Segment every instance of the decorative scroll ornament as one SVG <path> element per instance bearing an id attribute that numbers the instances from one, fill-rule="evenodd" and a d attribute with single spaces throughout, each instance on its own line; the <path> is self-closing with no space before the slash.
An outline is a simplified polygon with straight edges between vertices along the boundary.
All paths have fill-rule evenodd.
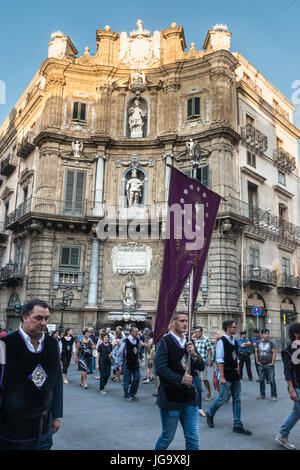
<path id="1" fill-rule="evenodd" d="M 39 390 L 41 389 L 48 376 L 39 363 L 37 366 L 30 376 L 28 377 L 34 384 Z"/>
<path id="2" fill-rule="evenodd" d="M 127 64 L 133 69 L 142 69 L 152 65 L 160 59 L 160 32 L 156 30 L 151 38 L 150 32 L 142 28 L 142 20 L 138 20 L 136 24 L 138 29 L 131 32 L 129 38 L 126 32 L 122 32 L 120 35 L 120 53 L 119 58 L 120 62 Z"/>

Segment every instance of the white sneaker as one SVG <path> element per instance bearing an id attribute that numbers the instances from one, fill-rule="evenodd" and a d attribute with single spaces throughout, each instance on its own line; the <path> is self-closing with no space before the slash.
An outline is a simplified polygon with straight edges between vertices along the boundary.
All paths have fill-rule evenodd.
<path id="1" fill-rule="evenodd" d="M 287 438 L 283 436 L 279 433 L 276 436 L 275 441 L 283 446 L 287 449 L 291 450 L 295 450 L 296 448 L 296 446 L 295 445 L 290 443 Z"/>
<path id="2" fill-rule="evenodd" d="M 149 381 L 151 380 L 147 379 L 143 381 L 143 384 L 147 384 L 151 382 Z"/>

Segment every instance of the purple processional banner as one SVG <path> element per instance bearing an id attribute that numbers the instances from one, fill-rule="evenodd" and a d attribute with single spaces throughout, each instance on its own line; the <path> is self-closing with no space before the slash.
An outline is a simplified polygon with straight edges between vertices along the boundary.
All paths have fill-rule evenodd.
<path id="1" fill-rule="evenodd" d="M 154 343 L 158 342 L 166 332 L 171 318 L 175 310 L 180 296 L 187 279 L 192 269 L 195 268 L 194 273 L 192 308 L 193 312 L 197 297 L 202 275 L 221 198 L 219 195 L 209 190 L 195 179 L 189 178 L 181 172 L 172 167 L 170 180 L 168 209 L 165 238 L 164 258 L 154 333 Z"/>

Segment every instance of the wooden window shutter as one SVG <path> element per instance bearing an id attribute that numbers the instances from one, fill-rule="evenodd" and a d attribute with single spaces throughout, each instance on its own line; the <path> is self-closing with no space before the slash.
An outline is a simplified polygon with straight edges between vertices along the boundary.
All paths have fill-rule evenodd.
<path id="1" fill-rule="evenodd" d="M 199 117 L 201 114 L 201 104 L 200 97 L 195 97 L 194 100 L 194 115 L 195 117 Z"/>
<path id="2" fill-rule="evenodd" d="M 86 121 L 86 103 L 80 103 L 80 115 L 79 120 L 82 121 Z"/>
<path id="3" fill-rule="evenodd" d="M 79 102 L 73 102 L 73 107 L 72 120 L 78 120 L 79 108 Z"/>
<path id="4" fill-rule="evenodd" d="M 61 254 L 60 265 L 64 266 L 68 266 L 69 264 L 70 251 L 70 247 L 62 247 L 61 250 Z"/>
<path id="5" fill-rule="evenodd" d="M 188 98 L 187 105 L 187 118 L 189 118 L 193 117 L 193 100 L 191 97 L 189 100 Z"/>

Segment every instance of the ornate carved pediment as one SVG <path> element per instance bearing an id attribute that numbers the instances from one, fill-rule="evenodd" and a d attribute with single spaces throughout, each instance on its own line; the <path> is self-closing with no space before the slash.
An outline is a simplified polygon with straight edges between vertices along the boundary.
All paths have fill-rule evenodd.
<path id="1" fill-rule="evenodd" d="M 90 153 L 88 154 L 83 152 L 83 145 L 82 141 L 77 140 L 72 142 L 72 151 L 62 152 L 59 153 L 60 157 L 66 159 L 71 159 L 76 161 L 80 161 L 87 160 L 92 161 L 95 159 L 96 155 L 95 153 Z"/>
<path id="2" fill-rule="evenodd" d="M 131 32 L 129 38 L 126 32 L 122 32 L 120 35 L 120 49 L 119 60 L 132 68 L 137 70 L 147 68 L 160 60 L 160 31 L 155 31 L 152 38 L 149 31 L 143 29 L 141 20 L 138 20 L 136 24 L 138 29 Z"/>
<path id="3" fill-rule="evenodd" d="M 26 186 L 29 182 L 29 180 L 33 177 L 34 173 L 34 170 L 29 170 L 27 167 L 21 174 L 19 178 L 19 184 L 22 186 Z"/>
<path id="4" fill-rule="evenodd" d="M 90 51 L 91 50 L 87 47 L 85 47 L 84 55 L 75 60 L 77 64 L 86 65 L 91 65 L 93 61 L 92 62 L 92 58 L 89 53 Z"/>
<path id="5" fill-rule="evenodd" d="M 14 192 L 15 191 L 11 188 L 7 186 L 5 186 L 1 195 L 1 199 L 4 201 L 6 201 Z"/>

